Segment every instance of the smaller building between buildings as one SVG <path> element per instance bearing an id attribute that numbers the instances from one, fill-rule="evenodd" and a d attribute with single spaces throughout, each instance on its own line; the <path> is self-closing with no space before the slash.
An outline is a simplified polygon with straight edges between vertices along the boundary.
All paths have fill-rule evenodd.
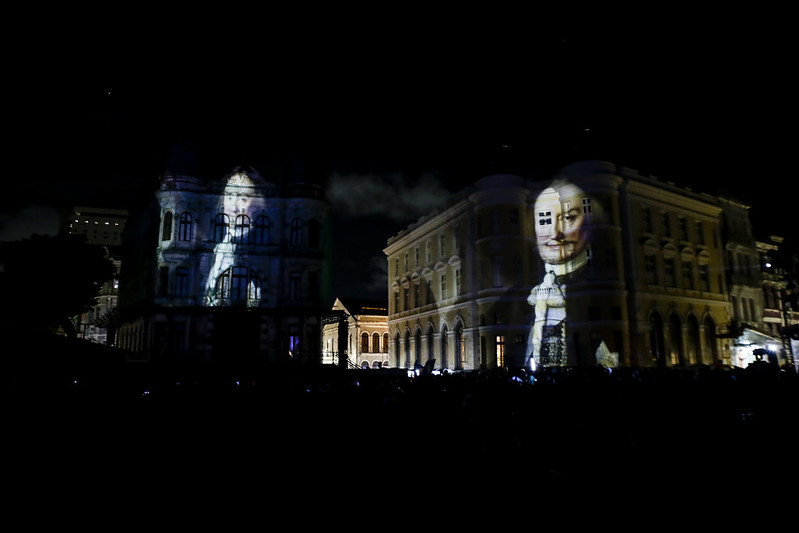
<path id="1" fill-rule="evenodd" d="M 324 321 L 322 344 L 323 348 L 322 363 L 339 366 L 344 365 L 353 368 L 376 369 L 389 367 L 389 345 L 387 305 L 385 301 L 369 299 L 349 298 L 336 298 L 331 311 Z"/>

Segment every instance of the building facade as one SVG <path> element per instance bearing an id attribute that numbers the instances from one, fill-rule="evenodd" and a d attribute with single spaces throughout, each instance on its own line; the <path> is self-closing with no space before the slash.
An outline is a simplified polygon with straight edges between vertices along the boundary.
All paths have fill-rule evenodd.
<path id="1" fill-rule="evenodd" d="M 329 319 L 324 322 L 322 337 L 322 363 L 340 366 L 342 355 L 346 356 L 347 366 L 366 369 L 389 368 L 389 342 L 387 318 L 387 307 L 384 301 L 367 299 L 347 298 L 336 298 Z"/>
<path id="2" fill-rule="evenodd" d="M 69 234 L 85 236 L 87 244 L 104 247 L 107 256 L 114 264 L 117 273 L 112 280 L 106 281 L 100 289 L 96 304 L 90 309 L 73 319 L 78 337 L 102 344 L 115 345 L 119 281 L 118 275 L 121 268 L 122 238 L 129 214 L 127 210 L 101 207 L 75 206 L 72 210 L 65 225 Z"/>
<path id="3" fill-rule="evenodd" d="M 156 192 L 154 204 L 127 236 L 131 242 L 131 260 L 124 263 L 121 304 L 126 321 L 120 328 L 118 345 L 144 360 L 197 363 L 207 361 L 245 367 L 278 360 L 318 361 L 321 350 L 321 315 L 328 297 L 329 274 L 328 205 L 322 188 L 299 181 L 281 186 L 267 181 L 251 168 L 239 167 L 222 179 L 206 181 L 180 172 L 167 171 Z"/>
<path id="4" fill-rule="evenodd" d="M 732 340 L 721 335 L 735 323 L 726 263 L 731 240 L 729 206 L 727 201 L 599 160 L 570 164 L 550 180 L 533 181 L 510 175 L 487 176 L 459 194 L 447 209 L 430 214 L 388 240 L 386 249 L 389 278 L 389 356 L 392 365 L 406 366 L 436 358 L 435 366 L 454 370 L 514 366 L 680 366 L 696 364 L 730 364 Z M 735 224 L 752 234 L 746 210 L 736 213 Z M 751 293 L 755 313 L 762 313 L 762 300 Z M 732 294 L 750 295 L 748 283 Z M 756 261 L 754 242 L 747 252 Z"/>

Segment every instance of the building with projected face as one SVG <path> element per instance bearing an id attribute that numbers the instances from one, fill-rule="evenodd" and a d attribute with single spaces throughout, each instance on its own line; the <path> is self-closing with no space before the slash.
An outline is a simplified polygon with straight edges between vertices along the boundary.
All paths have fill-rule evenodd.
<path id="1" fill-rule="evenodd" d="M 329 244 L 326 236 L 328 205 L 321 187 L 296 181 L 282 186 L 267 181 L 252 168 L 240 167 L 221 179 L 206 181 L 181 172 L 169 171 L 161 180 L 150 210 L 137 225 L 131 224 L 127 237 L 132 253 L 123 266 L 123 289 L 119 299 L 127 320 L 119 331 L 118 345 L 145 360 L 182 363 L 207 361 L 246 367 L 268 361 L 291 360 L 318 361 L 321 351 L 321 315 L 328 300 L 329 268 Z"/>
<path id="2" fill-rule="evenodd" d="M 762 317 L 761 283 L 754 274 L 729 276 L 730 251 L 736 261 L 757 264 L 757 253 L 747 213 L 730 200 L 701 193 L 601 161 L 585 161 L 566 166 L 552 180 L 533 181 L 510 175 L 487 176 L 459 194 L 444 211 L 431 213 L 387 240 L 389 310 L 388 315 L 390 365 L 409 367 L 435 358 L 435 367 L 457 370 L 508 366 L 541 367 L 564 366 L 671 366 L 730 363 L 734 338 L 726 334 L 746 305 L 746 316 Z"/>

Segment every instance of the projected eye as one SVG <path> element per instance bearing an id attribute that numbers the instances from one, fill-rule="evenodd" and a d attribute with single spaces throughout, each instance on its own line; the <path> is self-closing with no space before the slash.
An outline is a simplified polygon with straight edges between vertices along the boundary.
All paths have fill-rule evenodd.
<path id="1" fill-rule="evenodd" d="M 579 218 L 579 213 L 575 210 L 570 210 L 564 217 L 565 220 L 569 226 L 575 225 L 574 224 Z"/>

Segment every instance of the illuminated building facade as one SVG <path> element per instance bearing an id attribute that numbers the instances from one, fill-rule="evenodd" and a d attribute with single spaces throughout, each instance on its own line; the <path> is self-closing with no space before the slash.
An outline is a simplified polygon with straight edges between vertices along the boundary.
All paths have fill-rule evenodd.
<path id="1" fill-rule="evenodd" d="M 509 364 L 512 359 L 520 364 L 524 360 L 527 336 L 530 328 L 530 307 L 526 301 L 537 272 L 534 262 L 529 183 L 517 176 L 497 174 L 481 179 L 446 210 L 429 214 L 388 240 L 385 252 L 388 262 L 388 324 L 390 365 L 408 368 L 434 360 L 436 368 L 466 370 Z"/>
<path id="2" fill-rule="evenodd" d="M 340 355 L 345 351 L 349 367 L 378 369 L 389 367 L 389 341 L 387 317 L 387 307 L 385 301 L 353 298 L 337 298 L 332 307 L 331 319 L 324 323 L 322 343 L 323 348 L 322 363 L 339 366 L 341 362 Z"/>
<path id="3" fill-rule="evenodd" d="M 459 194 L 447 209 L 427 215 L 387 241 L 390 364 L 407 367 L 436 358 L 435 367 L 457 370 L 509 366 L 678 366 L 696 364 L 730 363 L 730 339 L 717 336 L 734 321 L 725 263 L 729 217 L 723 216 L 726 201 L 601 161 L 583 161 L 565 167 L 551 180 L 533 181 L 510 175 L 487 176 Z M 751 228 L 746 212 L 736 223 Z"/>
<path id="4" fill-rule="evenodd" d="M 129 233 L 134 261 L 125 263 L 126 322 L 120 332 L 120 345 L 145 360 L 210 361 L 242 366 L 289 359 L 318 362 L 321 346 L 321 316 L 329 285 L 328 203 L 321 187 L 300 182 L 280 186 L 267 181 L 252 168 L 239 167 L 222 179 L 205 181 L 184 173 L 169 171 L 161 180 L 149 218 Z"/>

